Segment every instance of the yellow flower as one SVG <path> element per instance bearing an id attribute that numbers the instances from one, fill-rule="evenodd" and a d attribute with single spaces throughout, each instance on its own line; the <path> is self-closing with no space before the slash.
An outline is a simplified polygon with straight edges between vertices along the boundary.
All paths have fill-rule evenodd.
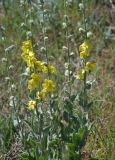
<path id="1" fill-rule="evenodd" d="M 36 73 L 32 73 L 31 76 L 32 80 L 31 78 L 28 82 L 28 88 L 30 91 L 30 92 L 35 89 L 39 87 L 39 84 L 42 80 L 40 74 Z"/>
<path id="2" fill-rule="evenodd" d="M 49 72 L 52 74 L 54 74 L 56 71 L 55 67 L 49 64 L 48 67 Z"/>
<path id="3" fill-rule="evenodd" d="M 86 65 L 85 69 L 88 71 L 93 71 L 95 66 L 94 63 L 91 62 L 87 62 Z"/>
<path id="4" fill-rule="evenodd" d="M 29 51 L 28 55 L 25 60 L 27 64 L 28 67 L 30 67 L 34 68 L 34 65 L 36 61 L 36 59 L 33 52 Z"/>
<path id="5" fill-rule="evenodd" d="M 31 99 L 28 103 L 28 109 L 30 110 L 34 110 L 36 106 L 36 101 L 32 100 Z"/>
<path id="6" fill-rule="evenodd" d="M 48 67 L 42 62 L 40 61 L 36 61 L 35 63 L 35 67 L 38 71 L 42 71 L 44 73 L 48 73 L 48 69 L 50 73 L 53 74 L 57 71 L 56 70 L 55 67 L 49 64 Z"/>
<path id="7" fill-rule="evenodd" d="M 39 71 L 42 71 L 43 65 L 44 64 L 40 61 L 35 61 L 35 69 Z"/>
<path id="8" fill-rule="evenodd" d="M 42 101 L 44 101 L 45 97 L 45 93 L 42 89 L 42 91 L 39 92 L 38 90 L 37 94 L 37 98 Z"/>
<path id="9" fill-rule="evenodd" d="M 21 55 L 23 59 L 27 64 L 28 67 L 30 67 L 34 68 L 34 65 L 36 61 L 36 59 L 33 51 L 29 51 L 29 49 L 27 52 L 23 52 Z"/>
<path id="10" fill-rule="evenodd" d="M 39 81 L 40 83 L 42 79 L 41 78 L 40 74 L 36 73 L 32 73 L 31 76 L 32 79 L 38 83 Z"/>
<path id="11" fill-rule="evenodd" d="M 27 64 L 28 68 L 29 67 L 35 68 L 34 67 L 36 60 L 35 55 L 32 48 L 32 44 L 30 40 L 26 40 L 28 41 L 23 42 L 22 49 L 22 54 L 21 55 L 23 59 Z"/>
<path id="12" fill-rule="evenodd" d="M 82 68 L 81 70 L 79 70 L 76 76 L 76 79 L 80 80 L 84 80 L 85 72 L 84 68 L 83 70 Z"/>
<path id="13" fill-rule="evenodd" d="M 82 51 L 81 53 L 80 51 L 80 57 L 81 59 L 85 59 L 86 57 L 90 56 L 90 53 L 86 51 Z"/>
<path id="14" fill-rule="evenodd" d="M 80 53 L 80 57 L 81 59 L 85 59 L 86 57 L 90 56 L 91 46 L 88 41 L 86 41 L 82 43 L 79 48 Z"/>
<path id="15" fill-rule="evenodd" d="M 33 79 L 32 79 L 28 81 L 28 88 L 30 91 L 31 92 L 33 90 L 38 88 L 39 84 L 38 82 L 37 82 Z"/>
<path id="16" fill-rule="evenodd" d="M 43 87 L 43 91 L 46 92 L 52 92 L 54 90 L 55 86 L 54 82 L 51 80 L 45 79 L 45 81 L 42 85 Z"/>
<path id="17" fill-rule="evenodd" d="M 42 72 L 44 73 L 48 73 L 48 69 L 43 63 L 42 68 Z"/>
<path id="18" fill-rule="evenodd" d="M 22 55 L 21 55 L 24 60 L 26 61 L 27 58 L 29 54 L 29 52 L 33 52 L 32 49 L 32 45 L 30 40 L 23 42 L 22 49 Z"/>
<path id="19" fill-rule="evenodd" d="M 30 40 L 26 40 L 28 41 L 24 41 L 22 46 L 22 50 L 23 52 L 32 51 L 33 49 L 32 48 L 32 44 Z"/>

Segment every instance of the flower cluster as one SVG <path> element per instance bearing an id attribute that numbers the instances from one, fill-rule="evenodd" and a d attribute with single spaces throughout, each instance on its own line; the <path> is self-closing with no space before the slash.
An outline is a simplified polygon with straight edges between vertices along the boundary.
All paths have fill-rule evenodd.
<path id="1" fill-rule="evenodd" d="M 80 46 L 79 48 L 80 54 L 80 58 L 83 59 L 84 59 L 90 56 L 91 46 L 88 41 L 84 41 Z"/>
<path id="2" fill-rule="evenodd" d="M 23 41 L 22 50 L 22 55 L 21 55 L 23 59 L 27 64 L 28 67 L 34 68 L 34 64 L 36 60 L 35 55 L 33 51 L 31 41 L 29 40 L 24 42 Z"/>
<path id="3" fill-rule="evenodd" d="M 82 69 L 78 70 L 76 77 L 76 79 L 80 80 L 84 80 L 86 72 L 91 73 L 94 69 L 95 66 L 93 62 L 89 61 L 88 60 L 91 55 L 91 48 L 92 48 L 88 40 L 86 40 L 80 45 L 79 49 L 80 53 L 80 59 L 83 60 L 83 65 Z"/>
<path id="4" fill-rule="evenodd" d="M 32 44 L 30 40 L 26 40 L 28 41 L 23 42 L 22 48 L 22 52 L 21 56 L 26 63 L 27 65 L 27 67 L 29 67 L 31 71 L 31 77 L 29 81 L 28 79 L 28 89 L 30 92 L 35 91 L 36 93 L 36 99 L 41 100 L 39 101 L 44 101 L 47 93 L 52 92 L 54 91 L 55 87 L 54 81 L 47 79 L 42 78 L 45 76 L 42 74 L 55 74 L 56 70 L 54 66 L 50 64 L 46 64 L 46 63 L 39 60 L 35 57 L 35 53 L 33 51 Z M 36 101 L 34 100 L 30 100 L 28 103 L 28 108 L 29 110 L 33 110 L 36 106 Z"/>
<path id="5" fill-rule="evenodd" d="M 31 99 L 28 103 L 28 108 L 29 110 L 33 110 L 34 109 L 36 105 L 36 101 L 32 100 Z"/>

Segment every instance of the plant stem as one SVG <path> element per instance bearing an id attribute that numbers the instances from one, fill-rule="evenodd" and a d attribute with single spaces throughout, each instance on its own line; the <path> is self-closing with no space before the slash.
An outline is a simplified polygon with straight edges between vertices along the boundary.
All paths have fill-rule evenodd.
<path id="1" fill-rule="evenodd" d="M 85 32 L 85 39 L 87 39 L 87 34 L 86 30 L 87 32 L 86 19 L 86 11 L 85 0 L 81 1 L 83 2 L 83 21 Z M 87 74 L 85 70 L 84 79 L 84 107 L 87 111 L 87 93 L 86 86 Z M 84 68 L 86 65 L 86 58 L 83 62 Z"/>
<path id="2" fill-rule="evenodd" d="M 46 50 L 45 51 L 46 58 L 47 66 L 49 65 L 48 53 L 47 52 L 47 47 L 45 39 L 44 39 L 46 35 L 45 34 L 45 23 L 44 10 L 44 3 L 41 3 L 42 5 L 43 19 L 42 27 L 43 37 L 43 43 Z M 50 80 L 50 73 L 48 68 L 48 77 Z"/>
<path id="3" fill-rule="evenodd" d="M 65 33 L 66 39 L 67 50 L 68 62 L 68 71 L 69 73 L 68 78 L 69 92 L 69 97 L 71 94 L 71 76 L 70 71 L 71 73 L 70 68 L 70 63 L 71 65 L 70 58 L 70 50 L 69 39 L 68 35 L 69 37 L 69 31 L 68 26 L 67 22 L 68 23 L 67 17 L 65 18 L 66 20 L 65 21 L 67 25 L 65 32 L 67 33 Z M 64 4 L 65 16 L 67 16 L 67 11 L 66 4 L 66 0 L 64 0 Z"/>

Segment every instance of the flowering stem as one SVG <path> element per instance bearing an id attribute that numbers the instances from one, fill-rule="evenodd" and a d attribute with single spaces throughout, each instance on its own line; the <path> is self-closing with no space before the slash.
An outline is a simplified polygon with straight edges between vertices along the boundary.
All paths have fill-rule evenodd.
<path id="1" fill-rule="evenodd" d="M 85 1 L 84 0 L 82 1 L 83 3 L 83 11 L 82 9 L 83 13 L 83 21 L 85 32 L 85 39 L 87 39 L 87 34 L 86 30 L 87 32 L 86 19 L 86 10 Z M 85 70 L 84 79 L 84 108 L 88 109 L 87 108 L 87 96 L 86 83 L 87 77 L 87 73 Z M 85 64 L 83 64 L 85 68 L 86 64 L 86 59 L 82 62 Z"/>
<path id="2" fill-rule="evenodd" d="M 85 37 L 87 40 L 87 34 L 86 33 L 87 29 L 86 22 L 86 8 L 85 1 L 83 0 L 83 11 L 82 9 L 83 13 L 83 20 L 85 32 Z"/>
<path id="3" fill-rule="evenodd" d="M 87 108 L 87 95 L 86 84 L 87 74 L 85 70 L 84 79 L 84 108 L 88 109 Z M 86 64 L 86 59 L 84 62 L 84 67 Z"/>
<path id="4" fill-rule="evenodd" d="M 46 60 L 48 71 L 48 79 L 50 79 L 50 73 L 48 65 L 49 65 L 49 63 L 48 54 L 47 49 L 48 51 L 46 42 L 45 37 L 46 37 L 45 30 L 45 23 L 44 10 L 44 2 L 41 0 L 40 0 L 41 2 L 43 17 L 42 29 L 43 35 L 43 43 L 45 48 L 45 52 Z M 50 113 L 52 117 L 52 110 L 51 99 L 51 95 L 49 92 L 49 103 Z M 41 115 L 40 120 L 40 124 L 41 130 L 43 128 L 42 124 L 43 126 L 43 115 Z M 52 140 L 52 134 L 50 131 L 49 135 L 49 139 Z M 50 156 L 49 154 L 49 158 L 50 160 Z"/>
<path id="5" fill-rule="evenodd" d="M 47 64 L 48 67 L 49 62 L 47 50 L 47 47 L 46 42 L 44 38 L 45 38 L 45 23 L 44 10 L 44 4 L 45 3 L 41 2 L 43 15 L 43 21 L 42 25 L 43 39 L 43 43 L 46 50 L 45 51 L 46 58 Z M 50 73 L 48 68 L 48 77 L 50 80 Z"/>
<path id="6" fill-rule="evenodd" d="M 65 17 L 66 24 L 67 24 L 66 31 L 65 35 L 66 33 L 65 37 L 66 36 L 67 53 L 68 57 L 68 73 L 69 71 L 68 79 L 69 91 L 69 95 L 71 95 L 71 85 L 70 80 L 71 82 L 70 68 L 70 48 L 68 36 L 69 36 L 68 24 L 67 23 L 68 23 L 68 21 L 67 17 Z M 66 2 L 66 0 L 64 2 L 65 16 L 68 16 L 67 15 Z"/>

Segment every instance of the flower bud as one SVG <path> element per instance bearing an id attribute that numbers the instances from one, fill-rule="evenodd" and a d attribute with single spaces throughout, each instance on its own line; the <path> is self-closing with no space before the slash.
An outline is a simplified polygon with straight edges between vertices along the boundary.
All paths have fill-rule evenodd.
<path id="1" fill-rule="evenodd" d="M 44 12 L 45 15 L 47 12 L 46 8 L 43 12 Z"/>
<path id="2" fill-rule="evenodd" d="M 74 35 L 68 35 L 68 40 L 72 40 L 73 36 Z"/>
<path id="3" fill-rule="evenodd" d="M 8 52 L 12 50 L 15 46 L 16 45 L 12 45 L 8 47 L 5 49 L 5 52 Z"/>
<path id="4" fill-rule="evenodd" d="M 66 29 L 67 27 L 67 25 L 64 21 L 62 24 L 63 29 Z"/>
<path id="5" fill-rule="evenodd" d="M 68 15 L 64 15 L 65 22 L 66 21 L 70 20 L 69 19 Z"/>
<path id="6" fill-rule="evenodd" d="M 11 65 L 9 66 L 9 70 L 11 70 L 15 67 L 12 65 Z"/>
<path id="7" fill-rule="evenodd" d="M 71 51 L 70 56 L 72 56 L 76 53 L 72 52 Z"/>
<path id="8" fill-rule="evenodd" d="M 47 42 L 48 41 L 48 37 L 44 37 L 44 41 Z"/>
<path id="9" fill-rule="evenodd" d="M 4 41 L 5 39 L 5 37 L 1 37 L 3 38 L 0 40 Z"/>
<path id="10" fill-rule="evenodd" d="M 10 77 L 5 77 L 5 81 L 9 81 L 10 79 Z"/>
<path id="11" fill-rule="evenodd" d="M 14 84 L 12 84 L 11 87 L 12 90 L 16 90 L 16 85 Z"/>
<path id="12" fill-rule="evenodd" d="M 88 33 L 87 31 L 87 38 L 91 38 L 93 34 L 90 30 Z"/>
<path id="13" fill-rule="evenodd" d="M 80 27 L 79 30 L 80 33 L 84 33 L 86 31 L 84 29 Z"/>
<path id="14" fill-rule="evenodd" d="M 30 31 L 26 32 L 26 36 L 29 38 L 30 37 L 32 37 L 32 33 L 33 32 Z"/>
<path id="15" fill-rule="evenodd" d="M 9 101 L 9 105 L 12 107 L 16 106 L 17 104 L 16 98 L 14 96 L 10 96 Z"/>
<path id="16" fill-rule="evenodd" d="M 69 65 L 69 63 L 66 63 L 64 64 L 66 69 L 68 69 Z"/>
<path id="17" fill-rule="evenodd" d="M 7 58 L 2 58 L 2 63 L 3 63 L 7 62 Z"/>
<path id="18" fill-rule="evenodd" d="M 45 47 L 41 47 L 41 51 L 42 53 L 46 52 L 46 48 Z"/>
<path id="19" fill-rule="evenodd" d="M 62 47 L 63 51 L 67 51 L 69 49 L 65 46 Z"/>
<path id="20" fill-rule="evenodd" d="M 84 9 L 84 4 L 83 3 L 79 3 L 79 7 L 81 11 L 82 10 Z"/>

